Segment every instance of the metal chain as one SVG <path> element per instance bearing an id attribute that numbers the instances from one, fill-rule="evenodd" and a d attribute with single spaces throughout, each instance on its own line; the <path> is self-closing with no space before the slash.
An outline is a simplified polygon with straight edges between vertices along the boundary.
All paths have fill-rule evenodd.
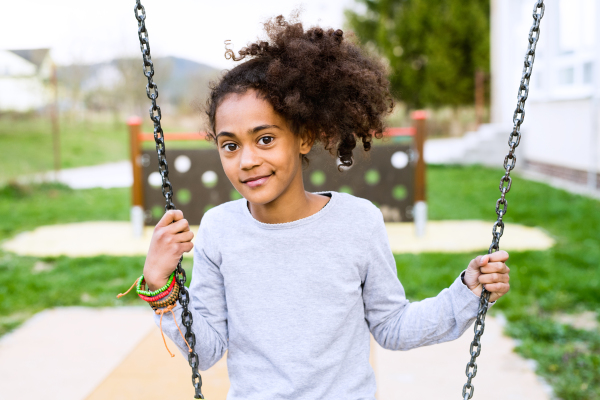
<path id="1" fill-rule="evenodd" d="M 154 68 L 151 58 L 148 32 L 145 25 L 146 14 L 145 9 L 139 0 L 136 0 L 134 11 L 138 24 L 138 34 L 143 60 L 143 71 L 148 81 L 146 88 L 147 97 L 151 100 L 152 104 L 149 110 L 150 117 L 154 125 L 154 136 L 158 158 L 158 166 L 162 181 L 162 192 L 166 201 L 165 212 L 176 209 L 172 201 L 173 197 L 173 189 L 168 177 L 169 170 L 166 155 L 164 136 L 161 124 L 161 111 L 156 102 L 159 95 L 157 85 L 153 82 Z M 181 265 L 183 257 L 181 257 L 176 268 L 176 279 L 180 289 L 179 302 L 183 309 L 181 318 L 186 331 L 185 338 L 192 350 L 188 355 L 188 362 L 192 369 L 192 383 L 194 387 L 196 399 L 205 399 L 201 392 L 202 380 L 198 370 L 199 361 L 198 356 L 194 349 L 196 342 L 195 335 L 192 330 L 193 318 L 188 308 L 189 302 L 189 292 L 185 286 L 186 280 L 186 274 Z"/>
<path id="2" fill-rule="evenodd" d="M 503 218 L 507 211 L 507 205 L 506 194 L 510 191 L 512 183 L 510 172 L 514 169 L 516 162 L 515 151 L 519 144 L 521 139 L 520 129 L 525 117 L 525 103 L 528 97 L 529 85 L 535 57 L 535 52 L 540 33 L 540 23 L 545 11 L 544 0 L 537 0 L 534 6 L 533 13 L 534 22 L 529 32 L 529 44 L 526 52 L 523 71 L 518 93 L 518 100 L 516 109 L 513 116 L 514 125 L 508 141 L 509 151 L 504 160 L 505 173 L 500 182 L 499 188 L 501 196 L 496 203 L 497 220 L 494 224 L 492 231 L 493 238 L 488 254 L 498 251 L 500 239 L 503 234 L 504 228 Z M 471 380 L 476 376 L 477 370 L 476 358 L 480 355 L 481 349 L 480 339 L 484 331 L 486 314 L 488 309 L 490 293 L 484 287 L 481 295 L 478 312 L 474 328 L 475 335 L 470 347 L 471 358 L 466 367 L 467 380 L 462 391 L 463 400 L 467 400 L 473 398 L 474 386 Z"/>

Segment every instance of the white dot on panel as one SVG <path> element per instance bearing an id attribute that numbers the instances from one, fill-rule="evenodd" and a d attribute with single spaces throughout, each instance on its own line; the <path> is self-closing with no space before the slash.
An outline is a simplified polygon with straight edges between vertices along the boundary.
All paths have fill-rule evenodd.
<path id="1" fill-rule="evenodd" d="M 397 151 L 392 155 L 391 160 L 392 165 L 397 169 L 401 169 L 405 168 L 408 164 L 409 160 L 409 158 L 408 154 L 402 151 Z"/>
<path id="2" fill-rule="evenodd" d="M 201 179 L 204 185 L 208 187 L 214 187 L 214 185 L 216 185 L 218 178 L 217 174 L 213 171 L 210 170 L 203 173 Z"/>
<path id="3" fill-rule="evenodd" d="M 152 172 L 148 177 L 148 183 L 153 187 L 157 187 L 155 188 L 161 187 L 162 183 L 162 178 L 159 172 Z"/>
<path id="4" fill-rule="evenodd" d="M 189 157 L 184 155 L 180 155 L 175 159 L 174 164 L 175 168 L 178 172 L 183 173 L 188 172 L 191 167 L 191 161 Z"/>

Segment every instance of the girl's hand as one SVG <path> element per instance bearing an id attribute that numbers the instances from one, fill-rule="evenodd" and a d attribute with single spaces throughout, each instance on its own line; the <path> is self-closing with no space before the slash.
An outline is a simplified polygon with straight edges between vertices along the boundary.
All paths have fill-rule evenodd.
<path id="1" fill-rule="evenodd" d="M 496 301 L 510 290 L 509 279 L 509 269 L 504 262 L 509 258 L 508 252 L 502 250 L 497 252 L 478 257 L 470 262 L 464 276 L 464 282 L 471 291 L 478 296 L 480 296 L 484 285 L 489 292 L 491 292 L 490 298 L 490 302 Z"/>
<path id="2" fill-rule="evenodd" d="M 179 260 L 183 253 L 191 251 L 193 248 L 191 241 L 195 235 L 190 230 L 189 225 L 187 220 L 183 218 L 183 213 L 179 210 L 169 210 L 161 219 L 157 224 L 154 230 L 144 267 L 143 273 L 147 284 L 150 290 L 155 290 L 166 284 L 170 275 L 176 268 Z"/>

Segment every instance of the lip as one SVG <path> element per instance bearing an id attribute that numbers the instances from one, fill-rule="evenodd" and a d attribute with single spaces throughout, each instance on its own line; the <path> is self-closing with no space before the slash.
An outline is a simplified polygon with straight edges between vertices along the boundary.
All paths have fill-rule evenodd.
<path id="1" fill-rule="evenodd" d="M 257 187 L 262 185 L 266 183 L 272 174 L 268 174 L 270 175 L 266 175 L 254 177 L 247 179 L 241 182 L 251 187 Z"/>

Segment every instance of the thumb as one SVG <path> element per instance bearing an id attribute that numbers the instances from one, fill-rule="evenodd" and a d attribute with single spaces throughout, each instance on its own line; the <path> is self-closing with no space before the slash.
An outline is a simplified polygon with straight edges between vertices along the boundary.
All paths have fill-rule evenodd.
<path id="1" fill-rule="evenodd" d="M 177 221 L 183 218 L 183 213 L 179 210 L 168 210 L 163 216 L 157 224 L 157 226 L 164 227 L 169 226 L 172 222 Z"/>
<path id="2" fill-rule="evenodd" d="M 469 270 L 479 273 L 481 267 L 487 264 L 487 260 L 483 260 L 486 259 L 487 255 L 479 255 L 469 263 L 468 267 L 468 271 Z"/>
<path id="3" fill-rule="evenodd" d="M 489 254 L 487 254 L 483 256 L 479 259 L 479 267 L 482 267 L 488 264 L 490 258 Z"/>

